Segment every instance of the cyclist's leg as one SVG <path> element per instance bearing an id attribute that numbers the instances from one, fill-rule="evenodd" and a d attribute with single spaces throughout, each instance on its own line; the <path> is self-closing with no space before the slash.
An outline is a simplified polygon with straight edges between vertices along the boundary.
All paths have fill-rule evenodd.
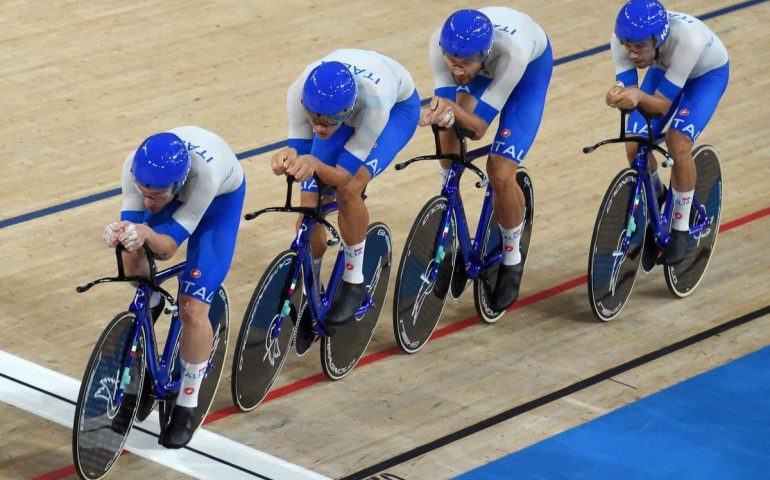
<path id="1" fill-rule="evenodd" d="M 689 220 L 695 186 L 697 178 L 697 173 L 692 155 L 692 148 L 695 141 L 705 128 L 713 114 L 727 86 L 729 75 L 729 63 L 699 77 L 686 81 L 665 139 L 668 150 L 675 160 L 671 181 L 674 198 L 671 240 L 666 250 L 666 264 L 675 265 L 685 258 L 689 241 Z"/>
<path id="2" fill-rule="evenodd" d="M 189 442 L 193 433 L 193 417 L 198 401 L 200 386 L 206 373 L 213 342 L 213 332 L 208 313 L 212 299 L 223 282 L 231 265 L 245 193 L 245 181 L 237 190 L 214 199 L 190 238 L 185 269 L 180 280 L 179 309 L 183 328 L 180 343 L 180 357 L 183 369 L 182 381 L 169 424 L 160 439 L 161 444 L 169 448 L 181 448 Z"/>
<path id="3" fill-rule="evenodd" d="M 325 164 L 332 167 L 337 166 L 337 159 L 342 152 L 346 143 L 355 132 L 353 128 L 347 125 L 341 125 L 328 139 L 321 139 L 314 135 L 310 154 L 316 157 Z M 322 226 L 317 224 L 311 234 L 311 254 L 315 283 L 319 284 L 320 273 L 322 265 L 322 256 L 326 249 L 326 233 Z M 317 205 L 319 193 L 319 187 L 313 177 L 302 183 L 301 202 L 303 206 L 313 207 Z M 300 332 L 307 337 L 312 336 L 312 325 L 304 320 L 300 326 Z M 342 225 L 344 214 L 340 211 L 339 218 L 340 225 Z M 339 185 L 328 185 L 336 189 L 335 196 L 339 189 Z M 343 233 L 343 248 L 346 237 Z M 326 194 L 321 197 L 325 201 Z M 329 200 L 334 199 L 330 196 Z"/>
<path id="4" fill-rule="evenodd" d="M 347 125 L 341 125 L 329 138 L 322 140 L 314 134 L 310 154 L 316 157 L 325 164 L 334 167 L 338 156 L 347 141 L 354 134 L 354 129 Z M 325 230 L 322 226 L 317 224 L 311 234 L 311 253 L 313 268 L 316 284 L 320 276 L 322 258 L 326 248 L 326 235 Z M 301 183 L 301 206 L 306 207 L 315 207 L 318 203 L 319 188 L 314 177 Z M 327 195 L 322 193 L 322 201 L 327 202 Z M 297 222 L 297 229 L 301 221 L 301 216 Z"/>
<path id="5" fill-rule="evenodd" d="M 549 43 L 542 55 L 530 63 L 516 87 L 500 113 L 500 125 L 492 145 L 487 165 L 487 169 L 494 194 L 494 206 L 503 242 L 503 257 L 493 295 L 493 308 L 498 311 L 506 308 L 516 300 L 523 270 L 519 248 L 520 239 L 524 228 L 525 208 L 524 194 L 516 181 L 516 173 L 519 163 L 524 159 L 534 140 L 541 122 L 547 91 L 553 68 L 552 50 Z"/>
<path id="6" fill-rule="evenodd" d="M 473 112 L 477 104 L 479 99 L 487 89 L 491 83 L 491 79 L 478 74 L 469 84 L 457 87 L 455 101 L 459 107 L 468 112 Z M 444 129 L 439 132 L 439 136 L 441 148 L 443 153 L 460 154 L 460 145 L 459 140 L 452 129 Z M 440 160 L 440 172 L 442 179 L 442 184 L 445 182 L 448 175 L 451 162 L 446 160 Z"/>
<path id="7" fill-rule="evenodd" d="M 365 293 L 365 288 L 363 270 L 363 262 L 365 251 L 365 244 L 366 228 L 369 222 L 369 212 L 362 198 L 362 194 L 366 186 L 372 180 L 372 174 L 367 168 L 360 166 L 354 176 L 345 184 L 337 187 L 337 198 L 340 208 L 338 218 L 340 234 L 342 238 L 345 267 L 342 279 L 338 287 L 336 297 L 325 318 L 327 324 L 334 326 L 341 325 L 353 320 L 355 311 L 361 306 Z"/>
<path id="8" fill-rule="evenodd" d="M 122 255 L 126 274 L 150 277 L 149 264 L 143 249 L 138 249 L 131 252 L 124 251 Z M 136 415 L 137 421 L 143 421 L 152 411 L 155 405 L 155 399 L 151 396 L 153 385 L 153 380 L 150 373 L 146 370 L 140 399 Z M 142 221 L 154 229 L 173 220 L 172 216 L 181 205 L 180 201 L 174 200 L 158 212 L 154 214 L 144 211 Z M 154 323 L 159 317 L 165 307 L 165 301 L 159 293 L 154 292 L 150 299 L 151 318 Z"/>
<path id="9" fill-rule="evenodd" d="M 524 194 L 516 181 L 517 162 L 497 154 L 490 154 L 487 164 L 487 170 L 494 194 L 493 203 L 502 241 L 503 255 L 492 295 L 492 309 L 501 312 L 517 300 L 523 272 L 523 266 L 520 250 L 520 240 L 524 230 L 525 206 Z"/>
<path id="10" fill-rule="evenodd" d="M 390 112 L 388 121 L 363 164 L 359 162 L 344 160 L 340 165 L 353 175 L 347 183 L 337 186 L 337 198 L 340 205 L 339 221 L 341 234 L 346 244 L 364 241 L 368 227 L 368 211 L 362 198 L 362 194 L 367 184 L 374 178 L 386 170 L 400 150 L 404 148 L 412 137 L 416 129 L 419 116 L 419 96 L 415 90 L 410 98 L 394 105 Z"/>
<path id="11" fill-rule="evenodd" d="M 553 61 L 550 42 L 543 54 L 529 65 L 501 111 L 498 131 L 491 147 L 487 167 L 490 179 L 495 195 L 495 209 L 500 226 L 506 229 L 518 227 L 524 219 L 524 196 L 516 182 L 516 171 L 518 166 L 524 159 L 534 141 L 540 125 L 545 104 L 546 95 L 553 67 Z"/>
<path id="12" fill-rule="evenodd" d="M 313 259 L 321 259 L 326 250 L 326 238 L 325 229 L 320 225 L 316 224 L 311 233 L 311 254 Z M 307 191 L 303 189 L 300 198 L 300 203 L 302 207 L 307 207 L 312 208 L 317 206 L 319 199 L 319 194 L 317 190 L 311 191 Z M 296 227 L 297 231 L 300 227 L 303 217 L 301 214 L 297 219 Z M 315 185 L 315 180 L 312 178 L 303 183 L 303 186 L 309 182 Z"/>
<path id="13" fill-rule="evenodd" d="M 652 226 L 652 222 L 648 222 L 646 230 L 643 248 L 643 257 L 641 262 L 643 270 L 649 273 L 655 265 L 659 254 L 658 244 Z M 653 192 L 658 200 L 658 206 L 661 207 L 666 197 L 667 190 L 661 179 L 658 170 L 658 162 L 651 151 L 647 158 Z M 628 116 L 625 133 L 631 137 L 647 137 L 649 132 L 644 118 L 636 109 Z M 666 74 L 663 70 L 656 68 L 649 68 L 639 89 L 650 96 L 654 94 Z M 662 132 L 676 107 L 672 106 L 664 117 L 652 119 L 653 138 L 657 143 L 663 139 Z M 629 164 L 633 164 L 638 148 L 638 143 L 625 143 L 626 152 Z M 674 100 L 673 105 L 678 102 L 678 98 Z"/>
<path id="14" fill-rule="evenodd" d="M 692 157 L 692 146 L 704 129 L 712 117 L 723 94 L 726 89 L 729 77 L 729 63 L 724 66 L 706 73 L 700 77 L 686 81 L 676 106 L 666 138 L 666 143 L 669 151 L 675 160 L 672 176 L 672 184 L 678 191 L 694 189 L 697 175 Z"/>
<path id="15" fill-rule="evenodd" d="M 323 289 L 321 278 L 322 261 L 327 248 L 327 237 L 325 228 L 317 222 L 310 233 L 310 248 L 313 283 L 322 293 Z M 331 189 L 320 193 L 315 178 L 311 178 L 302 183 L 300 200 L 303 207 L 315 208 L 318 204 L 320 194 L 320 201 L 324 204 L 334 201 L 334 193 Z M 306 350 L 315 338 L 311 314 L 311 310 L 305 301 L 300 318 L 291 317 L 294 322 L 300 322 L 295 343 L 298 347 L 298 353 Z M 303 219 L 301 214 L 297 219 L 296 228 L 299 229 Z M 304 298 L 310 297 L 310 292 L 305 292 L 303 285 Z"/>
<path id="16" fill-rule="evenodd" d="M 130 276 L 140 276 L 149 277 L 150 273 L 149 266 L 145 253 L 143 249 L 137 249 L 131 252 L 124 250 L 122 254 L 123 258 L 125 273 Z M 165 305 L 163 297 L 158 292 L 153 292 L 150 300 L 151 318 L 154 323 L 162 312 Z M 150 386 L 151 381 L 149 375 L 145 375 L 145 387 Z M 142 415 L 139 415 L 140 421 L 143 419 Z M 146 393 L 149 394 L 149 390 L 145 388 Z M 143 398 L 148 398 L 144 394 Z M 140 412 L 144 409 L 140 407 Z"/>
<path id="17" fill-rule="evenodd" d="M 362 196 L 364 190 L 373 177 L 371 171 L 363 166 L 361 166 L 348 182 L 337 187 L 337 200 L 340 206 L 339 217 L 339 227 L 343 242 L 347 246 L 354 245 L 364 241 L 366 233 L 366 228 L 369 222 L 369 213 Z M 352 275 L 356 275 L 360 272 L 356 272 Z"/>
<path id="18" fill-rule="evenodd" d="M 693 190 L 695 186 L 697 175 L 692 155 L 693 139 L 675 128 L 670 128 L 666 133 L 665 139 L 668 152 L 676 160 L 672 169 L 671 184 L 675 191 L 682 192 Z"/>
<path id="19" fill-rule="evenodd" d="M 350 157 L 345 155 L 340 166 L 353 175 L 349 181 L 342 185 L 337 185 L 337 198 L 340 207 L 339 216 L 339 224 L 345 258 L 345 270 L 337 298 L 327 314 L 326 321 L 331 325 L 340 325 L 351 321 L 357 308 L 361 305 L 365 291 L 363 268 L 365 241 L 369 220 L 368 210 L 362 198 L 362 194 L 367 184 L 375 177 L 386 170 L 397 154 L 408 142 L 415 132 L 419 118 L 419 96 L 415 90 L 410 98 L 394 105 L 390 112 L 389 119 L 364 163 L 344 160 Z"/>
<path id="20" fill-rule="evenodd" d="M 647 137 L 648 133 L 646 123 L 643 116 L 637 111 L 633 111 L 627 119 L 626 130 L 626 135 L 633 136 Z M 653 96 L 658 87 L 665 75 L 665 71 L 657 68 L 650 68 L 646 74 L 640 88 L 643 92 Z M 657 197 L 660 198 L 664 196 L 665 188 L 658 173 L 658 163 L 652 151 L 648 156 L 648 162 L 652 183 Z M 653 137 L 657 142 L 663 139 L 662 130 L 668 122 L 674 109 L 672 108 L 664 117 L 652 119 Z M 631 165 L 636 155 L 638 147 L 638 143 L 626 143 L 625 146 L 628 160 Z M 676 104 L 679 99 L 675 99 L 673 103 Z"/>
<path id="21" fill-rule="evenodd" d="M 137 249 L 130 251 L 124 250 L 122 254 L 125 272 L 129 276 L 149 276 L 149 265 L 143 249 Z"/>

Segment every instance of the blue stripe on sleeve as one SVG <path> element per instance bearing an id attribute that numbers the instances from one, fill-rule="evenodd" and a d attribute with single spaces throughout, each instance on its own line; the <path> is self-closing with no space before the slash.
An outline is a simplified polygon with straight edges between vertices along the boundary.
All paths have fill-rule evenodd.
<path id="1" fill-rule="evenodd" d="M 452 86 L 448 86 L 446 87 L 442 87 L 434 90 L 434 94 L 439 97 L 449 99 L 447 100 L 456 101 L 456 87 Z"/>
<path id="2" fill-rule="evenodd" d="M 121 221 L 129 221 L 133 223 L 142 223 L 144 220 L 145 211 L 121 211 Z"/>
<path id="3" fill-rule="evenodd" d="M 657 90 L 661 92 L 662 95 L 672 102 L 678 96 L 682 89 L 682 87 L 677 86 L 664 77 L 661 81 L 659 85 Z"/>
<path id="4" fill-rule="evenodd" d="M 296 149 L 297 153 L 300 155 L 305 155 L 310 153 L 312 145 L 312 139 L 288 139 L 288 147 Z"/>
<path id="5" fill-rule="evenodd" d="M 176 242 L 177 246 L 181 245 L 190 235 L 184 227 L 172 218 L 171 222 L 162 224 L 154 227 L 154 231 L 158 234 L 168 235 Z"/>
<path id="6" fill-rule="evenodd" d="M 631 86 L 638 85 L 638 74 L 636 69 L 632 69 L 620 73 L 616 75 L 616 80 L 621 82 L 627 87 Z"/>
<path id="7" fill-rule="evenodd" d="M 482 119 L 488 124 L 492 122 L 499 112 L 498 110 L 484 102 L 479 99 L 473 113 L 478 116 Z"/>

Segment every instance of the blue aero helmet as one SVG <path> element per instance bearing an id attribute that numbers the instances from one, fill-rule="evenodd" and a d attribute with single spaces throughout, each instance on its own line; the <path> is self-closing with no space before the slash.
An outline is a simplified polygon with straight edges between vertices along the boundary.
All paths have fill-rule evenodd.
<path id="1" fill-rule="evenodd" d="M 353 75 L 343 63 L 336 61 L 331 61 L 322 63 L 311 70 L 304 84 L 302 94 L 302 104 L 307 111 L 314 114 L 328 116 L 336 120 L 342 120 L 353 107 L 357 96 L 357 86 Z M 345 113 L 340 115 L 340 111 Z"/>
<path id="2" fill-rule="evenodd" d="M 656 49 L 664 44 L 670 33 L 670 26 L 667 11 L 661 3 L 655 0 L 630 0 L 621 8 L 616 20 L 614 32 L 621 42 L 642 42 L 650 38 L 654 39 L 654 45 Z"/>
<path id="3" fill-rule="evenodd" d="M 440 36 L 440 45 L 444 54 L 455 57 L 466 58 L 477 56 L 483 61 L 489 56 L 493 42 L 494 28 L 489 18 L 480 11 L 468 9 L 456 11 L 448 17 L 442 28 Z"/>
<path id="4" fill-rule="evenodd" d="M 144 187 L 158 190 L 169 189 L 174 194 L 178 193 L 187 178 L 191 165 L 189 155 L 185 144 L 176 134 L 164 132 L 150 136 L 141 144 L 134 155 L 131 170 L 135 183 Z"/>

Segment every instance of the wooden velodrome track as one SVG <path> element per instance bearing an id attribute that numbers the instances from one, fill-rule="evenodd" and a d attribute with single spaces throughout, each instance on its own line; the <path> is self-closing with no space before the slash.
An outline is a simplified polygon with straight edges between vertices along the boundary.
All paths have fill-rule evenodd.
<path id="1" fill-rule="evenodd" d="M 660 268 L 638 279 L 633 296 L 619 319 L 605 325 L 594 321 L 587 300 L 585 282 L 588 246 L 598 205 L 611 178 L 624 164 L 621 147 L 608 147 L 588 157 L 579 153 L 582 146 L 617 133 L 617 113 L 604 105 L 604 94 L 614 78 L 609 51 L 566 58 L 607 44 L 620 1 L 520 1 L 509 5 L 528 13 L 548 31 L 557 60 L 541 130 L 525 163 L 533 177 L 537 199 L 535 228 L 519 306 L 493 327 L 477 323 L 470 292 L 445 308 L 440 327 L 445 334 L 413 357 L 395 353 L 390 311 L 393 283 L 369 353 L 383 352 L 339 383 L 321 382 L 317 347 L 304 358 L 290 356 L 275 386 L 283 394 L 247 414 L 234 414 L 230 408 L 229 362 L 212 410 L 220 414 L 206 429 L 330 477 L 386 471 L 407 479 L 449 478 L 769 344 L 770 316 L 766 315 L 612 374 L 538 403 L 507 420 L 482 424 L 478 432 L 464 437 L 463 429 L 769 305 L 770 299 L 767 237 L 770 232 L 768 66 L 770 4 L 760 2 L 721 12 L 706 22 L 726 44 L 732 60 L 730 86 L 700 142 L 714 144 L 721 154 L 725 189 L 719 245 L 705 278 L 693 296 L 677 301 L 667 291 Z M 219 133 L 240 153 L 285 140 L 285 93 L 305 64 L 340 46 L 373 49 L 394 57 L 411 71 L 423 99 L 432 91 L 426 44 L 431 33 L 456 8 L 484 6 L 453 1 L 326 2 L 308 1 L 31 2 L 7 0 L 0 5 L 0 137 L 3 144 L 0 223 L 0 349 L 79 380 L 92 347 L 107 321 L 130 302 L 127 286 L 104 286 L 78 296 L 75 285 L 114 272 L 114 256 L 101 242 L 101 229 L 119 214 L 120 197 L 106 193 L 118 187 L 122 160 L 146 135 L 180 125 L 195 124 Z M 0 478 L 73 478 L 69 429 L 0 402 Z M 436 166 L 421 163 L 404 172 L 387 171 L 368 189 L 371 218 L 388 223 L 394 235 L 394 274 L 410 224 L 423 202 L 440 191 Z M 270 259 L 289 244 L 294 219 L 273 217 L 242 224 L 234 264 L 228 277 L 234 342 L 248 298 Z M 269 147 L 242 160 L 248 181 L 247 211 L 282 202 L 285 182 L 269 172 Z M 178 478 L 184 475 L 133 454 L 120 459 L 111 478 Z M 738 0 L 669 0 L 669 9 L 700 15 L 737 5 Z M 399 159 L 430 152 L 432 141 L 429 131 L 420 129 Z M 481 198 L 469 181 L 464 196 L 472 210 Z"/>

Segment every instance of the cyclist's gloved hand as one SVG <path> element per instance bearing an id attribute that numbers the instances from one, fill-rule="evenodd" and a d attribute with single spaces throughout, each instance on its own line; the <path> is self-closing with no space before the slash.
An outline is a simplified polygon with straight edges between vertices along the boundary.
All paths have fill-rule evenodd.
<path id="1" fill-rule="evenodd" d="M 104 231 L 102 235 L 107 247 L 113 248 L 117 245 L 119 236 L 122 234 L 123 228 L 122 222 L 113 222 L 105 226 Z"/>
<path id="2" fill-rule="evenodd" d="M 144 237 L 140 239 L 139 230 L 137 227 L 142 227 L 128 221 L 118 239 L 128 251 L 132 251 L 137 248 L 141 248 L 144 243 L 145 238 Z"/>
<path id="3" fill-rule="evenodd" d="M 452 127 L 455 121 L 455 116 L 452 108 L 448 108 L 441 116 L 438 121 L 437 125 L 442 128 L 448 128 Z"/>
<path id="4" fill-rule="evenodd" d="M 608 106 L 615 107 L 614 100 L 623 90 L 624 86 L 623 82 L 618 81 L 608 90 L 605 101 Z"/>
<path id="5" fill-rule="evenodd" d="M 429 104 L 422 108 L 421 111 L 419 123 L 422 126 L 432 125 L 434 124 L 443 128 L 451 127 L 454 123 L 454 114 L 452 102 L 442 97 L 434 96 Z"/>
<path id="6" fill-rule="evenodd" d="M 607 95 L 606 101 L 609 106 L 626 110 L 631 110 L 637 107 L 641 99 L 642 92 L 636 87 L 625 88 L 621 86 L 622 84 L 618 83 L 610 89 Z"/>
<path id="7" fill-rule="evenodd" d="M 430 125 L 430 120 L 432 116 L 433 110 L 431 110 L 430 105 L 426 105 L 421 107 L 419 120 L 419 126 L 424 127 Z"/>
<path id="8" fill-rule="evenodd" d="M 315 158 L 311 155 L 300 155 L 286 162 L 286 173 L 293 176 L 297 181 L 302 182 L 313 176 L 315 172 L 315 164 L 314 162 Z"/>
<path id="9" fill-rule="evenodd" d="M 280 175 L 285 174 L 289 163 L 293 161 L 297 156 L 297 151 L 293 148 L 285 147 L 274 154 L 271 158 L 271 169 L 275 175 Z"/>

